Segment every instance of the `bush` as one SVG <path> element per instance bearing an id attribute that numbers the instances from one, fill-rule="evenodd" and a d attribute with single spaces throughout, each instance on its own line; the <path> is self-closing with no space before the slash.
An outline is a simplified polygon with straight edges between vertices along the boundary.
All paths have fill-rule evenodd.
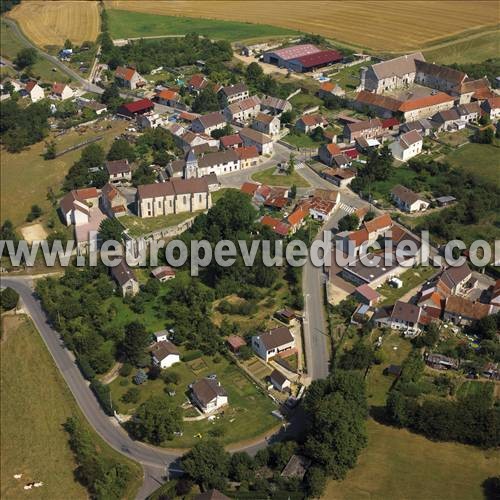
<path id="1" fill-rule="evenodd" d="M 176 372 L 171 371 L 173 372 L 165 372 L 162 376 L 163 379 L 165 383 L 172 384 L 176 385 L 179 384 L 181 378 L 179 374 Z"/>
<path id="2" fill-rule="evenodd" d="M 202 352 L 198 350 L 197 350 L 186 353 L 182 357 L 182 361 L 185 362 L 189 362 L 199 358 L 202 356 Z"/>
<path id="3" fill-rule="evenodd" d="M 120 376 L 124 377 L 128 377 L 132 373 L 133 367 L 132 365 L 128 363 L 124 363 L 120 369 L 119 372 Z"/>
<path id="4" fill-rule="evenodd" d="M 148 378 L 144 370 L 141 369 L 137 371 L 137 372 L 133 379 L 133 380 L 136 385 L 140 385 L 146 382 L 147 378 Z"/>
<path id="5" fill-rule="evenodd" d="M 8 287 L 0 292 L 0 306 L 2 310 L 10 310 L 16 307 L 19 300 L 19 294 L 13 289 Z"/>
<path id="6" fill-rule="evenodd" d="M 92 381 L 96 375 L 95 371 L 91 367 L 87 357 L 83 355 L 82 355 L 77 358 L 77 364 L 82 374 L 87 380 Z"/>
<path id="7" fill-rule="evenodd" d="M 101 382 L 94 378 L 91 382 L 90 387 L 93 392 L 105 413 L 109 416 L 113 416 L 114 412 L 111 401 L 110 391 L 109 387 L 101 383 Z"/>
<path id="8" fill-rule="evenodd" d="M 129 380 L 125 378 L 126 379 L 122 379 L 119 383 L 119 385 L 123 387 L 128 386 L 130 382 L 129 381 Z"/>
<path id="9" fill-rule="evenodd" d="M 126 403 L 136 403 L 139 401 L 140 397 L 140 390 L 136 387 L 132 387 L 121 397 L 122 401 Z"/>

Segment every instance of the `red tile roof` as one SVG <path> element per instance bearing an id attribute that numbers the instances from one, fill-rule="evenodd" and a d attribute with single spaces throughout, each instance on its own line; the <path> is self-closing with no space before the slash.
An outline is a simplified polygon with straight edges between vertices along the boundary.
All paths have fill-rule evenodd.
<path id="1" fill-rule="evenodd" d="M 364 226 L 369 233 L 372 233 L 392 226 L 393 222 L 389 214 L 383 214 L 369 221 L 364 222 Z"/>
<path id="2" fill-rule="evenodd" d="M 399 125 L 399 122 L 397 118 L 395 117 L 391 117 L 393 118 L 383 119 L 382 122 L 382 128 L 388 128 Z"/>
<path id="3" fill-rule="evenodd" d="M 140 100 L 125 104 L 124 103 L 122 107 L 128 111 L 130 113 L 137 113 L 145 111 L 149 109 L 153 109 L 154 108 L 154 104 L 151 100 L 144 98 L 146 99 L 140 99 Z"/>
<path id="4" fill-rule="evenodd" d="M 327 144 L 326 143 L 326 148 L 328 151 L 332 156 L 334 155 L 341 154 L 342 151 L 341 151 L 340 147 L 335 144 L 331 143 Z"/>
<path id="5" fill-rule="evenodd" d="M 201 89 L 205 87 L 207 83 L 207 81 L 204 75 L 200 74 L 194 74 L 190 79 L 188 82 L 188 85 L 196 89 Z"/>
<path id="6" fill-rule="evenodd" d="M 226 136 L 225 136 L 220 139 L 220 141 L 223 147 L 228 147 L 239 144 L 242 144 L 242 140 L 239 134 L 234 134 Z"/>
<path id="7" fill-rule="evenodd" d="M 241 147 L 236 150 L 236 154 L 241 158 L 239 159 L 243 160 L 259 157 L 259 153 L 256 146 L 250 146 L 246 147 Z"/>
<path id="8" fill-rule="evenodd" d="M 400 107 L 399 111 L 403 112 L 415 110 L 440 104 L 447 102 L 454 101 L 454 98 L 446 94 L 441 92 L 434 95 L 427 96 L 404 102 Z"/>
<path id="9" fill-rule="evenodd" d="M 300 119 L 304 124 L 305 125 L 310 127 L 311 126 L 323 124 L 328 124 L 327 120 L 320 115 L 306 115 L 300 118 Z"/>
<path id="10" fill-rule="evenodd" d="M 243 346 L 247 345 L 245 341 L 242 337 L 235 335 L 230 335 L 226 340 L 226 341 L 232 348 L 236 350 Z"/>
<path id="11" fill-rule="evenodd" d="M 282 236 L 287 236 L 290 229 L 290 226 L 285 222 L 281 222 L 274 228 L 274 232 Z"/>
<path id="12" fill-rule="evenodd" d="M 178 93 L 170 89 L 165 89 L 158 93 L 158 97 L 164 100 L 174 100 L 178 97 Z"/>
<path id="13" fill-rule="evenodd" d="M 337 85 L 336 83 L 332 82 L 325 82 L 321 84 L 320 89 L 326 92 L 331 92 Z"/>
<path id="14" fill-rule="evenodd" d="M 246 182 L 241 186 L 240 191 L 249 195 L 253 196 L 259 187 L 259 185 L 254 183 Z"/>
<path id="15" fill-rule="evenodd" d="M 115 76 L 121 79 L 128 81 L 130 81 L 136 71 L 134 68 L 128 67 L 124 67 L 118 66 L 115 71 Z"/>
<path id="16" fill-rule="evenodd" d="M 281 222 L 279 219 L 272 217 L 268 215 L 266 215 L 262 217 L 261 221 L 260 221 L 262 225 L 268 226 L 272 228 L 273 229 Z"/>
<path id="17" fill-rule="evenodd" d="M 370 301 L 375 301 L 379 299 L 380 295 L 380 294 L 371 288 L 366 284 L 364 284 L 359 286 L 354 290 L 358 293 Z"/>
<path id="18" fill-rule="evenodd" d="M 54 82 L 52 86 L 52 92 L 55 94 L 62 94 L 63 91 L 66 86 L 66 84 Z"/>
<path id="19" fill-rule="evenodd" d="M 30 81 L 25 85 L 25 89 L 27 92 L 31 92 L 31 91 L 37 84 L 37 82 L 35 81 Z"/>
<path id="20" fill-rule="evenodd" d="M 291 226 L 295 226 L 301 223 L 308 214 L 307 210 L 302 208 L 298 208 L 298 209 L 288 216 L 287 220 Z"/>

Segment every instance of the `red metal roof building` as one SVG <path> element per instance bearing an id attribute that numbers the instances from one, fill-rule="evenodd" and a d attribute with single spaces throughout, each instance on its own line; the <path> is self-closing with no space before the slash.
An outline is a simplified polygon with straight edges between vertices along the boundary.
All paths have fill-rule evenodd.
<path id="1" fill-rule="evenodd" d="M 290 69 L 300 72 L 305 72 L 339 62 L 343 59 L 343 55 L 339 52 L 334 50 L 324 50 L 317 52 L 301 56 L 289 62 Z"/>
<path id="2" fill-rule="evenodd" d="M 140 100 L 129 103 L 124 104 L 118 109 L 118 113 L 126 116 L 133 117 L 138 114 L 143 114 L 150 111 L 154 110 L 154 104 L 151 100 L 147 99 L 140 99 Z"/>

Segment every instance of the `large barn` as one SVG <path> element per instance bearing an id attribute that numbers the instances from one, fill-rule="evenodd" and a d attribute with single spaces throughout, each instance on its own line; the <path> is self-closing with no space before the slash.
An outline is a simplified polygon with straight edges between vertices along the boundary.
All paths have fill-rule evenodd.
<path id="1" fill-rule="evenodd" d="M 344 58 L 341 53 L 335 50 L 323 50 L 311 44 L 303 44 L 266 52 L 263 57 L 264 62 L 286 68 L 292 71 L 299 72 L 306 72 L 332 64 L 340 61 Z"/>

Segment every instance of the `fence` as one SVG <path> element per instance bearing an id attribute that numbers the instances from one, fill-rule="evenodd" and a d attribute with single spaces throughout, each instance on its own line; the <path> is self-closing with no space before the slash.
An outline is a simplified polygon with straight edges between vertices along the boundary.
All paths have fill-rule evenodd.
<path id="1" fill-rule="evenodd" d="M 103 136 L 98 136 L 86 140 L 82 142 L 56 153 L 55 156 L 56 158 L 63 155 L 67 153 L 78 149 L 95 142 L 99 141 L 103 139 Z"/>

